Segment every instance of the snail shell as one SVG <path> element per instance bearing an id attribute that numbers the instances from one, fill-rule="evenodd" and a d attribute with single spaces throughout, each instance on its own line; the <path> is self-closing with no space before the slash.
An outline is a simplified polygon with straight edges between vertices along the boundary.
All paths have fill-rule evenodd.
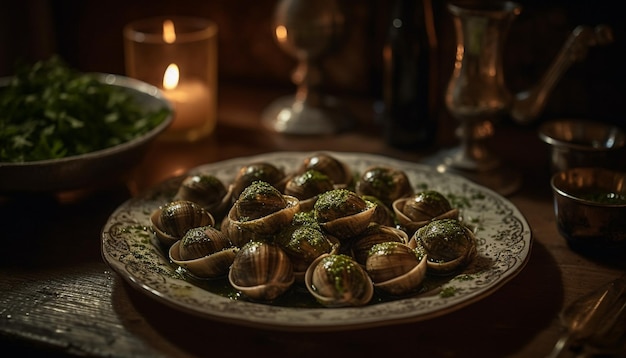
<path id="1" fill-rule="evenodd" d="M 195 202 L 211 213 L 215 217 L 222 217 L 230 204 L 230 198 L 226 187 L 221 180 L 214 176 L 209 174 L 197 174 L 187 176 L 182 182 L 173 200 L 185 200 Z"/>
<path id="2" fill-rule="evenodd" d="M 411 196 L 414 192 L 407 176 L 404 172 L 391 167 L 381 166 L 371 166 L 364 171 L 359 179 L 356 183 L 355 188 L 356 193 L 362 196 L 366 195 L 375 197 L 379 199 L 387 206 L 391 208 L 392 202 L 400 198 Z"/>
<path id="3" fill-rule="evenodd" d="M 392 207 L 397 219 L 398 223 L 411 235 L 419 228 L 425 225 L 431 221 L 445 218 L 458 219 L 459 215 L 459 210 L 451 206 L 450 202 L 446 199 L 444 195 L 437 191 L 431 190 L 425 190 L 409 197 L 397 199 L 393 202 Z"/>
<path id="4" fill-rule="evenodd" d="M 352 257 L 360 264 L 364 266 L 368 257 L 370 249 L 376 244 L 388 242 L 397 242 L 407 244 L 409 240 L 408 235 L 404 231 L 394 227 L 385 226 L 385 225 L 374 224 L 369 226 L 366 230 L 355 238 L 352 243 L 350 248 Z"/>
<path id="5" fill-rule="evenodd" d="M 232 196 L 232 201 L 237 200 L 244 190 L 255 181 L 264 181 L 275 187 L 280 191 L 284 190 L 284 185 L 287 177 L 283 170 L 267 162 L 257 162 L 255 163 L 251 163 L 240 168 L 233 182 L 230 187 L 230 191 Z"/>
<path id="6" fill-rule="evenodd" d="M 429 271 L 435 274 L 444 275 L 449 274 L 465 266 L 472 261 L 477 252 L 475 235 L 469 228 L 456 219 L 442 219 L 433 221 L 418 229 L 409 241 L 409 246 L 415 249 L 419 253 L 428 257 L 427 263 Z"/>
<path id="7" fill-rule="evenodd" d="M 241 248 L 235 257 L 230 270 L 228 277 L 230 284 L 244 295 L 255 300 L 270 301 L 278 297 L 288 290 L 295 280 L 292 263 L 286 253 L 276 244 L 265 241 L 258 241 L 254 240 L 247 243 Z"/>
<path id="8" fill-rule="evenodd" d="M 300 211 L 299 199 L 291 196 L 284 195 L 268 183 L 258 181 L 247 187 L 232 207 L 223 223 L 222 229 L 228 236 L 235 245 L 240 247 L 251 240 L 258 239 L 269 239 L 292 222 L 295 214 Z"/>
<path id="9" fill-rule="evenodd" d="M 225 234 L 212 226 L 205 226 L 188 230 L 181 240 L 178 241 L 171 246 L 169 252 L 169 256 L 172 261 L 178 265 L 186 269 L 193 275 L 200 278 L 214 278 L 226 276 L 234 259 L 236 253 L 239 249 L 235 247 Z"/>
<path id="10" fill-rule="evenodd" d="M 314 211 L 305 211 L 301 210 L 294 215 L 291 225 L 294 226 L 310 226 L 314 227 L 319 230 L 322 230 L 314 215 Z"/>
<path id="11" fill-rule="evenodd" d="M 306 211 L 311 210 L 318 195 L 327 191 L 334 189 L 333 181 L 326 175 L 316 170 L 311 169 L 306 171 L 303 173 L 292 176 L 286 183 L 284 191 L 284 194 L 294 196 L 300 200 L 301 209 Z"/>
<path id="12" fill-rule="evenodd" d="M 322 254 L 333 253 L 337 252 L 339 245 L 338 239 L 325 235 L 318 227 L 307 225 L 301 226 L 291 226 L 281 232 L 276 238 L 274 242 L 278 244 L 287 254 L 292 262 L 297 281 L 303 282 L 304 277 L 304 273 L 311 263 Z"/>
<path id="13" fill-rule="evenodd" d="M 377 223 L 381 225 L 390 226 L 395 226 L 396 218 L 395 220 L 395 215 L 391 208 L 385 204 L 379 199 L 373 196 L 365 195 L 360 196 L 366 201 L 371 202 L 376 205 L 376 209 L 371 220 L 373 222 Z"/>
<path id="14" fill-rule="evenodd" d="M 303 173 L 310 169 L 315 170 L 324 174 L 330 178 L 336 188 L 346 188 L 353 184 L 354 181 L 351 170 L 347 164 L 326 153 L 316 153 L 304 159 L 302 164 L 297 173 Z"/>
<path id="15" fill-rule="evenodd" d="M 314 214 L 317 220 L 324 231 L 336 237 L 341 241 L 345 241 L 363 232 L 371 222 L 377 206 L 371 202 L 366 201 L 355 193 L 346 189 L 335 189 L 330 191 L 320 194 L 314 206 Z"/>
<path id="16" fill-rule="evenodd" d="M 349 255 L 339 254 L 323 254 L 311 263 L 305 274 L 305 285 L 310 293 L 318 302 L 327 307 L 363 306 L 370 302 L 373 296 L 374 287 L 372 282 L 366 271 L 355 261 Z"/>
<path id="17" fill-rule="evenodd" d="M 215 223 L 213 216 L 201 206 L 193 202 L 184 200 L 177 200 L 160 207 L 152 213 L 150 218 L 154 232 L 159 241 L 168 247 L 182 238 L 189 229 L 204 226 L 213 226 Z"/>
<path id="18" fill-rule="evenodd" d="M 376 244 L 371 247 L 366 260 L 365 268 L 374 283 L 374 287 L 393 295 L 403 295 L 415 291 L 420 287 L 426 276 L 427 268 L 426 256 L 420 256 L 414 249 L 410 248 L 407 244 L 399 242 L 386 242 Z"/>
<path id="19" fill-rule="evenodd" d="M 267 182 L 260 181 L 256 181 L 245 188 L 234 205 L 234 207 L 238 219 L 243 220 L 254 220 L 268 215 L 283 209 L 288 205 L 287 201 L 281 192 Z"/>

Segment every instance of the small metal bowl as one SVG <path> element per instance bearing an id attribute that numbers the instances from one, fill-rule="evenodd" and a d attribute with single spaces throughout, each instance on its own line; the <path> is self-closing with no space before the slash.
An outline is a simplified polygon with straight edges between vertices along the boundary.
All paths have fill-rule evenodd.
<path id="1" fill-rule="evenodd" d="M 573 168 L 554 174 L 551 179 L 551 184 L 554 200 L 554 206 L 558 229 L 565 238 L 571 248 L 582 253 L 625 256 L 626 252 L 626 173 L 603 168 Z"/>
<path id="2" fill-rule="evenodd" d="M 620 155 L 626 143 L 626 135 L 619 127 L 604 123 L 578 119 L 563 119 L 543 123 L 539 129 L 539 138 L 551 146 L 551 165 L 553 173 L 577 167 L 599 167 L 615 169 L 620 168 Z"/>

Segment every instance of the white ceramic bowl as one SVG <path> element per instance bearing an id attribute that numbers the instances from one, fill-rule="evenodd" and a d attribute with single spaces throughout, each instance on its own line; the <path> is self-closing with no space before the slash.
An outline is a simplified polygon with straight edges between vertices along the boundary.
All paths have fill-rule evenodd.
<path id="1" fill-rule="evenodd" d="M 173 108 L 171 104 L 157 87 L 138 80 L 122 76 L 109 74 L 100 74 L 102 82 L 112 86 L 120 87 L 128 91 L 148 110 L 156 110 L 164 107 L 170 109 L 170 115 L 160 124 L 145 134 L 130 141 L 111 147 L 85 154 L 56 159 L 16 163 L 0 162 L 0 193 L 31 192 L 58 192 L 95 187 L 118 179 L 127 173 L 140 162 L 150 143 L 171 124 L 173 117 Z"/>

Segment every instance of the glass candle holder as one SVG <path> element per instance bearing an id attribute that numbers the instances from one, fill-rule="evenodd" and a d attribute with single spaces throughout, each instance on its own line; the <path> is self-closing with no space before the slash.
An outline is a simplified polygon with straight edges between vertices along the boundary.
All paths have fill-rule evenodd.
<path id="1" fill-rule="evenodd" d="M 147 82 L 161 89 L 166 97 L 172 102 L 175 112 L 173 124 L 161 135 L 163 139 L 192 142 L 210 135 L 215 129 L 217 118 L 217 63 L 218 55 L 217 42 L 218 26 L 213 22 L 204 18 L 173 16 L 169 17 L 159 17 L 137 20 L 126 25 L 123 31 L 124 39 L 125 66 L 127 76 Z"/>

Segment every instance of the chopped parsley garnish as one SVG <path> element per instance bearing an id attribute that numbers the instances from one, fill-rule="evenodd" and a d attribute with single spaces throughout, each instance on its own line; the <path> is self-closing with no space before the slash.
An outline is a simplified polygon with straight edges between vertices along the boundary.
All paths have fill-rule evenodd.
<path id="1" fill-rule="evenodd" d="M 58 56 L 29 65 L 23 64 L 16 66 L 15 73 L 6 86 L 0 87 L 0 162 L 25 162 L 60 158 L 88 153 L 117 145 L 129 141 L 146 133 L 162 123 L 169 113 L 167 107 L 154 111 L 147 112 L 131 93 L 122 88 L 105 84 L 94 74 L 82 73 L 70 68 Z"/>

